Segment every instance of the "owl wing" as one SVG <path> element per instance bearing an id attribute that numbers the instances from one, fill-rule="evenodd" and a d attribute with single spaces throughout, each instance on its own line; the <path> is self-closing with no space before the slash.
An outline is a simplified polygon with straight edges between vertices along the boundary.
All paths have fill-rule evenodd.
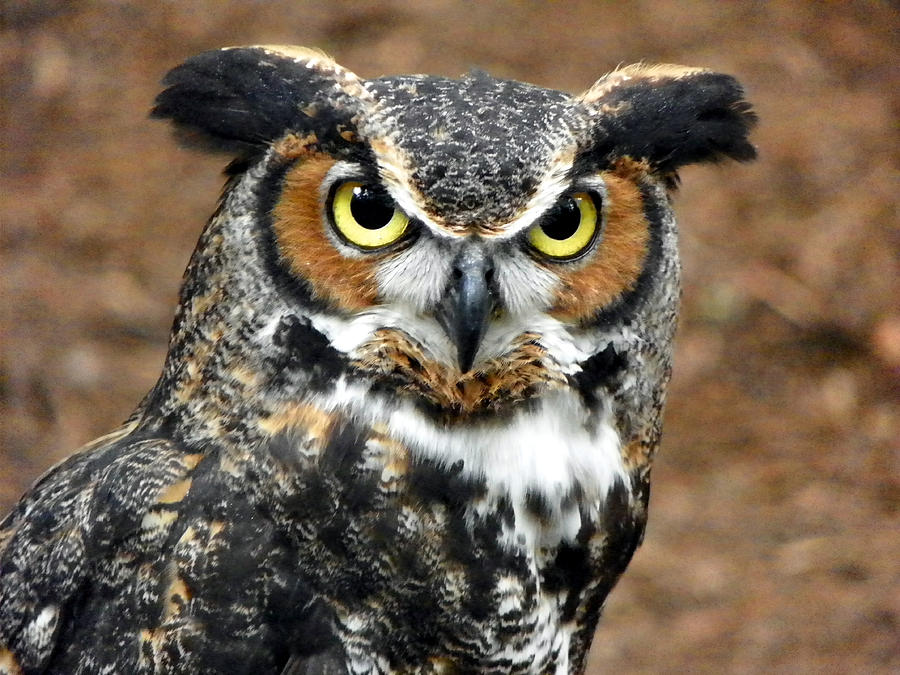
<path id="1" fill-rule="evenodd" d="M 115 556 L 117 546 L 132 533 L 139 531 L 143 520 L 164 486 L 176 481 L 184 469 L 183 454 L 173 442 L 156 438 L 134 438 L 130 434 L 135 424 L 130 424 L 94 442 L 45 474 L 0 525 L 0 640 L 13 654 L 24 671 L 39 670 L 47 666 L 59 642 L 70 629 L 75 616 L 99 630 L 105 617 L 81 615 L 90 596 L 97 592 L 97 575 L 104 562 Z"/>
<path id="2" fill-rule="evenodd" d="M 41 478 L 0 526 L 0 664 L 12 672 L 96 672 L 111 666 L 115 672 L 278 672 L 290 664 L 288 672 L 303 673 L 320 661 L 339 673 L 341 648 L 334 636 L 331 619 L 307 584 L 296 575 L 297 552 L 239 490 L 228 486 L 215 449 L 197 455 L 170 439 L 142 434 L 132 423 L 88 446 Z"/>

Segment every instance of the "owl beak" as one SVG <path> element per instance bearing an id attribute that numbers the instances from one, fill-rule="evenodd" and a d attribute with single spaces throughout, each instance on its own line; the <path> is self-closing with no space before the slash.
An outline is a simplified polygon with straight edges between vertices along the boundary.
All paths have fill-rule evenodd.
<path id="1" fill-rule="evenodd" d="M 493 265 L 485 253 L 476 247 L 463 252 L 454 262 L 452 280 L 438 308 L 436 315 L 437 319 L 457 348 L 458 367 L 464 374 L 470 370 L 483 338 L 494 306 L 494 294 L 491 289 L 493 278 Z"/>

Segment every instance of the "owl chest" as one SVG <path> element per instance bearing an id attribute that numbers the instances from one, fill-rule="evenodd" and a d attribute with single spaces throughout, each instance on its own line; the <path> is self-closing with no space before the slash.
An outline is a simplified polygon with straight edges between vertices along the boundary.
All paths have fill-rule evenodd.
<path id="1" fill-rule="evenodd" d="M 442 672 L 444 666 L 484 672 L 568 672 L 573 652 L 577 658 L 582 633 L 593 628 L 591 607 L 607 585 L 607 561 L 613 554 L 602 522 L 610 499 L 628 502 L 627 480 L 618 459 L 618 442 L 612 429 L 560 439 L 548 432 L 539 412 L 535 416 L 536 426 L 458 435 L 452 430 L 426 431 L 419 421 L 401 414 L 369 424 L 343 420 L 281 430 L 267 442 L 272 467 L 269 510 L 299 548 L 299 571 L 332 610 L 354 671 L 365 672 L 400 670 Z"/>

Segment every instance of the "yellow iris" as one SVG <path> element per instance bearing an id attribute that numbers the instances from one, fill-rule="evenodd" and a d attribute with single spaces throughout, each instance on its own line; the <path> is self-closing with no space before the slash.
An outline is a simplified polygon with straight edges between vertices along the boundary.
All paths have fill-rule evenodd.
<path id="1" fill-rule="evenodd" d="M 593 240 L 597 227 L 598 213 L 597 206 L 589 193 L 576 193 L 561 199 L 528 233 L 528 240 L 535 249 L 546 256 L 559 259 L 571 258 L 585 250 Z"/>
<path id="2" fill-rule="evenodd" d="M 405 232 L 410 220 L 401 210 L 397 208 L 384 191 L 378 187 L 359 182 L 349 181 L 340 185 L 333 194 L 331 208 L 334 225 L 343 237 L 350 243 L 363 248 L 380 248 L 396 242 Z"/>

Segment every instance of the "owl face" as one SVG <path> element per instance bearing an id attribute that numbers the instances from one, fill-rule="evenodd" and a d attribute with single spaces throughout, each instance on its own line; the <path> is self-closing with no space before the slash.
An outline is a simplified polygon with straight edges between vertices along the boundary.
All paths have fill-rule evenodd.
<path id="1" fill-rule="evenodd" d="M 727 76 L 675 66 L 633 66 L 611 73 L 578 97 L 473 72 L 460 80 L 426 76 L 400 76 L 364 81 L 317 52 L 289 47 L 254 47 L 203 53 L 171 72 L 154 114 L 173 119 L 182 131 L 218 148 L 240 153 L 240 167 L 211 226 L 221 241 L 216 278 L 232 292 L 251 298 L 254 333 L 262 354 L 286 316 L 301 316 L 355 371 L 378 387 L 412 399 L 449 421 L 508 410 L 559 389 L 577 391 L 584 400 L 596 400 L 598 387 L 632 378 L 633 399 L 658 404 L 667 378 L 678 296 L 678 267 L 674 221 L 667 201 L 679 166 L 689 162 L 754 156 L 745 134 L 753 119 L 736 83 Z M 200 269 L 195 282 L 210 293 L 210 281 Z M 184 313 L 179 322 L 197 321 L 196 313 Z"/>
<path id="2" fill-rule="evenodd" d="M 579 359 L 592 348 L 589 332 L 597 316 L 634 288 L 650 254 L 650 228 L 632 163 L 623 161 L 603 172 L 591 167 L 580 174 L 570 174 L 575 153 L 571 135 L 560 137 L 561 148 L 549 148 L 545 158 L 550 167 L 518 166 L 516 175 L 481 152 L 468 122 L 477 122 L 477 107 L 460 105 L 461 112 L 446 119 L 463 121 L 458 133 L 481 161 L 467 163 L 456 149 L 464 144 L 443 130 L 448 151 L 440 154 L 441 142 L 426 146 L 430 155 L 405 157 L 404 146 L 374 149 L 372 158 L 344 159 L 306 150 L 287 168 L 271 211 L 272 244 L 283 272 L 307 285 L 309 295 L 329 309 L 314 321 L 341 351 L 352 355 L 361 369 L 432 400 L 436 404 L 474 411 L 487 402 L 494 408 L 505 404 L 504 395 L 518 401 L 554 383 L 563 383 Z M 459 174 L 451 189 L 424 180 L 427 173 L 408 169 L 423 162 L 436 164 L 430 174 Z M 490 380 L 493 397 L 486 388 L 476 400 L 452 393 L 461 382 L 475 396 L 482 380 Z M 461 206 L 472 192 L 478 197 L 470 216 Z M 493 143 L 511 147 L 517 139 L 508 132 Z M 405 104 L 404 111 L 426 106 L 427 98 Z M 513 121 L 502 128 L 517 128 Z"/>

